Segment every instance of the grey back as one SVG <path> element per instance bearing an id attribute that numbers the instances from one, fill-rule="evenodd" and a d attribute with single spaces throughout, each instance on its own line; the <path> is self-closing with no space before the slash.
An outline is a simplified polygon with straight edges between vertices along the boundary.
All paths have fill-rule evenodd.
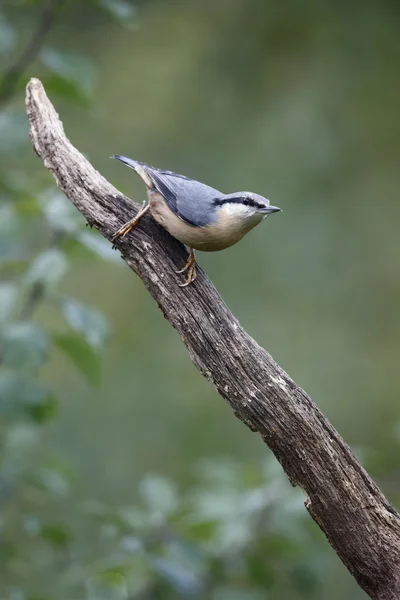
<path id="1" fill-rule="evenodd" d="M 152 179 L 157 190 L 161 193 L 170 209 L 184 221 L 194 226 L 201 227 L 205 226 L 211 223 L 215 220 L 216 214 L 214 200 L 222 196 L 221 192 L 211 187 L 189 178 L 169 171 L 164 171 L 155 169 L 146 165 L 146 170 Z"/>

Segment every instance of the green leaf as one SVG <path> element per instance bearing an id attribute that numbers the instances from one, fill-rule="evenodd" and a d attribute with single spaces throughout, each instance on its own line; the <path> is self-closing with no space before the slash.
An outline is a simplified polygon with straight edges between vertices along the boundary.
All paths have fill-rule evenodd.
<path id="1" fill-rule="evenodd" d="M 41 80 L 46 90 L 49 95 L 54 94 L 65 100 L 78 105 L 84 108 L 89 108 L 91 105 L 91 98 L 77 83 L 66 79 L 59 75 L 53 73 L 48 75 L 43 76 Z"/>
<path id="2" fill-rule="evenodd" d="M 68 356 L 90 383 L 97 386 L 100 382 L 101 368 L 101 364 L 99 355 L 93 347 L 88 344 L 84 338 L 76 334 L 70 334 L 58 334 L 53 336 L 54 343 Z"/>
<path id="3" fill-rule="evenodd" d="M 111 581 L 115 581 L 115 575 L 125 577 L 130 569 L 130 557 L 123 554 L 112 554 L 104 560 L 99 561 L 95 564 L 100 565 L 97 570 L 101 572 L 101 576 L 108 578 L 111 576 Z M 119 578 L 116 580 L 119 581 Z"/>
<path id="4" fill-rule="evenodd" d="M 95 79 L 95 71 L 91 62 L 79 54 L 47 48 L 43 48 L 39 55 L 41 61 L 52 73 L 57 75 L 65 80 L 73 83 L 86 94 L 90 94 L 93 90 Z"/>
<path id="5" fill-rule="evenodd" d="M 202 591 L 202 583 L 200 578 L 193 573 L 189 572 L 186 567 L 182 565 L 163 558 L 154 558 L 151 562 L 153 567 L 162 578 L 167 581 L 175 588 L 177 592 L 183 595 L 192 596 L 199 595 Z"/>
<path id="6" fill-rule="evenodd" d="M 127 600 L 128 594 L 125 578 L 121 574 L 113 572 L 107 571 L 89 579 L 86 584 L 86 600 Z"/>
<path id="7" fill-rule="evenodd" d="M 216 525 L 215 521 L 197 521 L 199 522 L 189 523 L 186 527 L 186 534 L 189 539 L 192 539 L 196 542 L 200 542 L 212 540 L 215 534 L 216 529 Z"/>
<path id="8" fill-rule="evenodd" d="M 27 270 L 29 266 L 29 261 L 15 258 L 11 257 L 6 258 L 6 261 L 4 261 L 4 254 L 1 253 L 4 249 L 0 241 L 0 278 L 4 280 L 10 277 L 22 276 Z M 18 253 L 18 251 L 15 244 L 15 248 Z"/>
<path id="9" fill-rule="evenodd" d="M 151 510 L 162 515 L 167 515 L 176 509 L 178 504 L 178 499 L 176 489 L 172 482 L 160 476 L 154 475 L 148 475 L 139 483 L 139 489 L 142 497 L 146 503 L 147 507 Z"/>
<path id="10" fill-rule="evenodd" d="M 82 303 L 72 298 L 67 298 L 62 301 L 62 307 L 64 316 L 68 324 L 75 330 L 82 333 L 87 343 L 95 348 L 99 348 L 103 346 L 108 333 L 108 327 L 105 317 L 99 312 L 86 306 Z"/>
<path id="11" fill-rule="evenodd" d="M 16 284 L 12 282 L 5 282 L 0 284 L 0 324 L 6 323 L 10 318 L 12 314 L 15 304 L 17 298 L 18 290 Z"/>
<path id="12" fill-rule="evenodd" d="M 33 379 L 12 371 L 4 371 L 0 373 L 0 412 L 4 415 L 9 415 L 28 416 L 37 423 L 43 423 L 54 417 L 57 411 L 57 404 L 54 398 L 47 389 L 42 386 Z"/>
<path id="13" fill-rule="evenodd" d="M 35 372 L 40 365 L 47 359 L 49 351 L 49 338 L 41 328 L 32 323 L 24 322 L 18 322 L 4 326 L 0 339 L 0 353 L 2 356 L 4 364 L 10 367 L 18 369 L 22 369 L 29 372 Z"/>
<path id="14" fill-rule="evenodd" d="M 25 414 L 30 412 L 32 406 L 37 406 L 47 402 L 49 395 L 49 391 L 38 383 L 35 379 L 12 371 L 2 371 L 0 374 L 0 410 L 2 414 Z"/>
<path id="15" fill-rule="evenodd" d="M 121 258 L 118 252 L 112 249 L 112 246 L 110 242 L 98 234 L 87 231 L 82 231 L 75 237 L 79 242 L 99 257 L 112 263 L 122 264 Z"/>
<path id="16" fill-rule="evenodd" d="M 40 517 L 36 514 L 25 514 L 23 517 L 23 522 L 22 522 L 24 530 L 31 536 L 35 536 L 39 535 L 42 525 Z"/>
<path id="17" fill-rule="evenodd" d="M 83 221 L 80 214 L 59 190 L 52 188 L 42 194 L 39 200 L 39 204 L 49 223 L 55 229 L 64 231 L 68 233 L 73 233 L 81 226 Z"/>
<path id="18" fill-rule="evenodd" d="M 5 18 L 4 14 L 0 13 L 0 53 L 4 53 L 8 52 L 12 50 L 15 44 L 16 36 L 14 28 Z"/>
<path id="19" fill-rule="evenodd" d="M 17 216 L 23 218 L 19 220 L 26 223 L 29 218 L 35 217 L 41 215 L 40 207 L 36 196 L 31 195 L 30 191 L 25 191 L 14 188 L 11 193 L 17 201 L 15 204 L 15 211 Z M 18 172 L 15 172 L 15 176 L 20 178 L 20 181 L 23 177 L 19 170 Z"/>
<path id="20" fill-rule="evenodd" d="M 53 248 L 54 249 L 48 249 L 37 256 L 32 263 L 25 277 L 26 282 L 30 284 L 40 283 L 46 286 L 53 285 L 58 282 L 65 273 L 67 269 L 68 263 L 66 256 L 61 250 Z"/>
<path id="21" fill-rule="evenodd" d="M 57 415 L 58 411 L 58 406 L 56 401 L 54 397 L 49 393 L 43 400 L 36 402 L 31 402 L 25 405 L 26 412 L 28 413 L 33 420 L 39 424 L 43 424 L 48 421 L 52 419 Z"/>
<path id="22" fill-rule="evenodd" d="M 45 490 L 59 496 L 65 496 L 68 492 L 70 488 L 70 478 L 69 474 L 66 474 L 65 469 L 62 469 L 54 467 L 41 467 L 32 475 L 32 483 L 42 490 Z"/>
<path id="23" fill-rule="evenodd" d="M 111 526 L 118 531 L 121 536 L 123 535 L 125 540 L 134 530 L 137 535 L 143 535 L 147 534 L 153 525 L 147 513 L 133 506 L 123 508 L 116 510 L 104 505 L 97 501 L 90 501 L 85 504 L 85 512 L 94 520 L 102 525 Z"/>
<path id="24" fill-rule="evenodd" d="M 38 444 L 40 437 L 39 430 L 37 427 L 30 424 L 18 422 L 18 423 L 10 425 L 8 427 L 5 434 L 4 445 L 4 456 L 9 455 L 14 463 L 18 463 L 27 456 L 31 456 L 33 451 Z"/>
<path id="25" fill-rule="evenodd" d="M 253 555 L 245 557 L 247 565 L 247 572 L 248 578 L 252 583 L 262 589 L 266 590 L 271 588 L 275 585 L 277 580 L 276 557 L 272 557 L 270 561 L 266 561 L 259 547 Z"/>
<path id="26" fill-rule="evenodd" d="M 53 523 L 43 523 L 40 529 L 39 534 L 41 538 L 50 543 L 54 546 L 58 548 L 64 548 L 68 546 L 71 540 L 71 534 L 69 530 L 66 525 L 59 523 Z"/>
<path id="27" fill-rule="evenodd" d="M 136 17 L 136 9 L 135 5 L 127 0 L 100 0 L 99 4 L 106 10 L 114 17 L 123 23 L 127 25 L 131 25 L 135 23 Z"/>

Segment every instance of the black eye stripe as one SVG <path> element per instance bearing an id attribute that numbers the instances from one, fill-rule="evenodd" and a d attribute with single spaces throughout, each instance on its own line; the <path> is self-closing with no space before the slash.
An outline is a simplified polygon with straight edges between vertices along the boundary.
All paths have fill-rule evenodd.
<path id="1" fill-rule="evenodd" d="M 258 203 L 254 200 L 251 198 L 247 198 L 240 197 L 236 198 L 226 198 L 228 199 L 221 198 L 217 198 L 213 201 L 215 206 L 221 206 L 228 203 L 232 203 L 241 204 L 247 206 L 260 209 L 265 207 L 264 206 L 264 205 Z"/>
<path id="2" fill-rule="evenodd" d="M 252 199 L 247 199 L 247 198 L 243 200 L 242 203 L 247 206 L 255 207 L 259 208 L 259 204 Z"/>

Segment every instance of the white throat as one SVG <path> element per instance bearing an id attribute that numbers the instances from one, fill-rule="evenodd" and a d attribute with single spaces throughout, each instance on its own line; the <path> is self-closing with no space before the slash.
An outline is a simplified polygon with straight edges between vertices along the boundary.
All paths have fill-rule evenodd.
<path id="1" fill-rule="evenodd" d="M 263 219 L 266 216 L 256 211 L 254 207 L 244 205 L 237 203 L 225 203 L 221 208 L 221 219 L 224 223 L 226 228 L 232 231 L 236 231 L 239 235 L 243 235 L 258 225 Z"/>
<path id="2" fill-rule="evenodd" d="M 254 207 L 249 206 L 242 204 L 234 202 L 226 202 L 222 207 L 222 209 L 225 213 L 227 215 L 236 217 L 249 218 L 256 214 Z"/>

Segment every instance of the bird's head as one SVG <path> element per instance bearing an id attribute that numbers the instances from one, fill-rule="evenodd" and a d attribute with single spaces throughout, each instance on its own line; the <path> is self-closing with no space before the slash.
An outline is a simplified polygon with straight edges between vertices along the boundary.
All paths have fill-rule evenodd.
<path id="1" fill-rule="evenodd" d="M 259 214 L 260 220 L 270 214 L 281 211 L 282 210 L 278 207 L 270 205 L 269 200 L 258 194 L 247 192 L 237 192 L 230 194 L 224 195 L 214 200 L 214 204 L 230 212 L 243 217 L 243 219 L 250 218 Z"/>

